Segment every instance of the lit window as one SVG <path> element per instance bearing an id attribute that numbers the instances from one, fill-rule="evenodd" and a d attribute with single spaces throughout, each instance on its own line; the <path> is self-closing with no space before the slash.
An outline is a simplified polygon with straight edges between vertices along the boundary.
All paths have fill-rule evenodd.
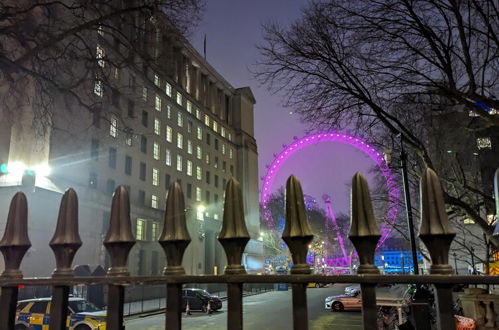
<path id="1" fill-rule="evenodd" d="M 153 167 L 152 176 L 152 183 L 154 186 L 158 186 L 159 184 L 159 173 L 158 169 L 154 168 Z"/>
<path id="2" fill-rule="evenodd" d="M 188 112 L 191 113 L 192 113 L 192 104 L 188 99 L 187 102 L 186 107 Z"/>
<path id="3" fill-rule="evenodd" d="M 103 27 L 102 25 L 98 25 L 97 29 L 97 33 L 102 36 L 104 36 L 104 32 Z"/>
<path id="4" fill-rule="evenodd" d="M 171 151 L 168 149 L 166 149 L 165 154 L 165 162 L 167 166 L 171 166 Z"/>
<path id="5" fill-rule="evenodd" d="M 156 74 L 154 76 L 154 84 L 158 87 L 160 87 L 161 83 L 160 81 L 160 77 Z"/>
<path id="6" fill-rule="evenodd" d="M 478 149 L 491 149 L 492 147 L 491 141 L 490 137 L 484 137 L 480 138 L 477 138 L 477 145 Z"/>
<path id="7" fill-rule="evenodd" d="M 208 115 L 205 115 L 204 117 L 204 121 L 205 125 L 209 127 L 210 125 L 210 119 Z"/>
<path id="8" fill-rule="evenodd" d="M 154 132 L 156 135 L 160 135 L 160 127 L 161 123 L 159 119 L 157 118 L 155 118 L 154 123 Z"/>
<path id="9" fill-rule="evenodd" d="M 200 140 L 202 140 L 203 136 L 202 134 L 202 130 L 201 127 L 197 127 L 197 138 Z"/>
<path id="10" fill-rule="evenodd" d="M 139 240 L 144 240 L 145 238 L 145 230 L 146 220 L 138 218 L 137 220 L 136 227 L 136 239 Z"/>
<path id="11" fill-rule="evenodd" d="M 196 118 L 200 120 L 201 120 L 201 113 L 198 108 L 197 110 L 196 108 Z"/>
<path id="12" fill-rule="evenodd" d="M 142 99 L 145 101 L 147 101 L 148 94 L 148 90 L 147 87 L 143 87 L 142 95 Z"/>
<path id="13" fill-rule="evenodd" d="M 214 213 L 214 220 L 219 220 L 219 216 L 218 213 Z"/>
<path id="14" fill-rule="evenodd" d="M 171 119 L 171 106 L 169 105 L 167 105 L 167 118 L 170 119 Z"/>
<path id="15" fill-rule="evenodd" d="M 154 142 L 153 147 L 153 157 L 155 160 L 159 160 L 160 158 L 160 147 L 158 143 L 156 142 Z"/>
<path id="16" fill-rule="evenodd" d="M 232 134 L 230 133 L 228 133 L 228 137 L 229 141 L 232 141 Z"/>
<path id="17" fill-rule="evenodd" d="M 152 195 L 151 198 L 151 207 L 157 209 L 158 207 L 158 197 L 156 195 Z"/>
<path id="18" fill-rule="evenodd" d="M 197 159 L 202 159 L 202 150 L 200 146 L 197 146 L 196 149 L 196 155 Z"/>
<path id="19" fill-rule="evenodd" d="M 192 176 L 192 161 L 188 160 L 187 159 L 186 171 L 188 176 Z"/>
<path id="20" fill-rule="evenodd" d="M 221 127 L 221 136 L 224 137 L 226 136 L 226 131 L 224 127 Z"/>
<path id="21" fill-rule="evenodd" d="M 133 135 L 129 133 L 126 136 L 126 137 L 125 141 L 128 146 L 132 146 L 132 141 Z"/>
<path id="22" fill-rule="evenodd" d="M 475 224 L 475 222 L 470 218 L 465 218 L 463 221 L 464 224 Z"/>
<path id="23" fill-rule="evenodd" d="M 110 136 L 115 137 L 117 136 L 117 119 L 113 114 L 110 119 L 110 130 L 109 132 Z"/>
<path id="24" fill-rule="evenodd" d="M 191 140 L 187 140 L 187 150 L 188 154 L 192 154 L 193 152 L 192 146 L 192 142 Z"/>
<path id="25" fill-rule="evenodd" d="M 205 157 L 205 160 L 206 164 L 210 164 L 210 155 L 208 152 Z"/>
<path id="26" fill-rule="evenodd" d="M 177 146 L 179 149 L 183 149 L 183 135 L 181 133 L 177 133 Z"/>
<path id="27" fill-rule="evenodd" d="M 94 92 L 97 96 L 102 97 L 103 97 L 103 84 L 101 80 L 96 80 L 95 83 L 94 88 Z"/>
<path id="28" fill-rule="evenodd" d="M 155 241 L 158 239 L 158 223 L 154 222 L 152 222 L 151 227 L 151 238 L 154 242 Z"/>
<path id="29" fill-rule="evenodd" d="M 202 192 L 200 187 L 196 187 L 196 201 L 200 202 L 202 199 Z M 200 212 L 203 213 L 203 211 Z"/>
<path id="30" fill-rule="evenodd" d="M 172 142 L 172 139 L 173 131 L 171 127 L 167 125 L 166 130 L 166 138 L 167 142 Z"/>
<path id="31" fill-rule="evenodd" d="M 155 108 L 157 111 L 161 111 L 161 99 L 159 95 L 156 95 L 155 98 Z"/>
<path id="32" fill-rule="evenodd" d="M 177 92 L 176 96 L 176 100 L 177 104 L 182 105 L 182 96 L 180 92 Z"/>
<path id="33" fill-rule="evenodd" d="M 105 53 L 103 48 L 99 45 L 97 45 L 96 50 L 96 58 L 99 66 L 103 68 L 105 67 L 105 63 L 104 59 Z"/>
<path id="34" fill-rule="evenodd" d="M 218 124 L 214 119 L 213 124 L 213 130 L 218 133 Z"/>
<path id="35" fill-rule="evenodd" d="M 204 220 L 204 212 L 201 210 L 199 208 L 196 212 L 196 219 L 202 221 Z"/>
<path id="36" fill-rule="evenodd" d="M 197 180 L 202 180 L 202 171 L 200 166 L 197 166 L 196 169 L 196 176 Z"/>
<path id="37" fill-rule="evenodd" d="M 231 148 L 229 148 L 229 158 L 232 159 L 233 157 L 233 149 Z"/>
<path id="38" fill-rule="evenodd" d="M 224 154 L 225 156 L 226 151 L 226 147 L 225 143 L 222 143 L 222 154 Z"/>
<path id="39" fill-rule="evenodd" d="M 167 96 L 171 97 L 172 95 L 172 88 L 171 84 L 167 83 L 166 82 L 166 86 L 165 91 Z"/>
<path id="40" fill-rule="evenodd" d="M 177 169 L 178 171 L 182 171 L 182 164 L 183 162 L 182 157 L 181 155 L 177 155 Z"/>
<path id="41" fill-rule="evenodd" d="M 474 111 L 469 111 L 469 117 L 478 117 L 479 115 Z"/>
<path id="42" fill-rule="evenodd" d="M 179 112 L 178 111 L 177 118 L 177 123 L 179 127 L 183 127 L 183 117 L 181 113 Z"/>
<path id="43" fill-rule="evenodd" d="M 494 221 L 495 223 L 496 218 L 494 214 L 487 214 L 487 221 L 489 225 L 493 225 Z"/>

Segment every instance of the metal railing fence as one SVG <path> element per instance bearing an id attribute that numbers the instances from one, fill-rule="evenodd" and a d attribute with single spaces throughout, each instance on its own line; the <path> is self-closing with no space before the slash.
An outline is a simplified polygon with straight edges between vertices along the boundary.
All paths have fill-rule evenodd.
<path id="1" fill-rule="evenodd" d="M 19 268 L 24 255 L 31 245 L 27 233 L 27 202 L 24 193 L 17 193 L 12 199 L 4 235 L 0 243 L 0 248 L 5 260 L 5 270 L 0 277 L 0 330 L 14 329 L 19 285 L 30 286 L 52 286 L 52 296 L 50 318 L 50 329 L 65 330 L 70 286 L 103 284 L 108 286 L 107 329 L 123 329 L 124 303 L 124 288 L 128 285 L 166 284 L 166 329 L 181 329 L 182 297 L 182 284 L 222 283 L 227 285 L 228 312 L 227 329 L 243 329 L 243 283 L 291 283 L 294 329 L 308 329 L 306 287 L 308 283 L 360 283 L 362 294 L 362 310 L 364 329 L 376 329 L 377 319 L 376 295 L 375 288 L 377 284 L 391 283 L 414 284 L 431 284 L 435 286 L 438 329 L 455 329 L 452 293 L 452 286 L 456 284 L 499 284 L 499 278 L 492 276 L 465 276 L 453 275 L 453 270 L 448 261 L 449 247 L 455 235 L 445 211 L 443 196 L 438 177 L 428 168 L 423 177 L 421 186 L 422 222 L 419 236 L 426 246 L 432 258 L 431 275 L 380 275 L 378 268 L 374 266 L 374 253 L 380 234 L 375 220 L 367 183 L 364 177 L 359 173 L 354 176 L 352 183 L 352 210 L 349 237 L 357 251 L 360 262 L 357 275 L 313 275 L 306 261 L 308 247 L 314 236 L 307 220 L 301 186 L 298 180 L 292 175 L 286 183 L 286 222 L 282 237 L 291 251 L 294 265 L 290 275 L 247 275 L 241 263 L 242 254 L 250 237 L 245 224 L 242 194 L 238 181 L 231 179 L 227 184 L 222 228 L 218 238 L 226 252 L 228 263 L 224 275 L 186 275 L 181 264 L 184 252 L 190 241 L 186 224 L 184 196 L 178 183 L 171 184 L 168 194 L 163 231 L 159 239 L 166 255 L 167 265 L 162 276 L 130 276 L 127 267 L 127 257 L 135 242 L 131 229 L 129 197 L 126 189 L 121 186 L 116 189 L 112 202 L 110 223 L 104 244 L 110 255 L 111 265 L 104 277 L 73 277 L 71 266 L 73 257 L 82 243 L 78 231 L 78 200 L 74 190 L 69 189 L 62 198 L 56 230 L 50 244 L 56 259 L 56 268 L 51 278 L 24 278 Z"/>

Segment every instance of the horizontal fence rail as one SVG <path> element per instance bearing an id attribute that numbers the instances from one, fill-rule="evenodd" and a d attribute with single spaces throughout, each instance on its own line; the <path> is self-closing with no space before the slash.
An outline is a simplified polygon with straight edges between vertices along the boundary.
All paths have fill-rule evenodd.
<path id="1" fill-rule="evenodd" d="M 182 328 L 182 284 L 220 283 L 227 285 L 228 303 L 227 329 L 243 329 L 243 317 L 242 288 L 245 283 L 289 283 L 292 287 L 292 301 L 294 330 L 308 330 L 308 315 L 306 289 L 308 283 L 360 283 L 362 292 L 362 310 L 364 329 L 375 329 L 378 316 L 375 286 L 379 284 L 432 284 L 435 288 L 438 329 L 456 329 L 453 312 L 452 284 L 499 284 L 499 278 L 494 276 L 465 276 L 453 275 L 453 269 L 448 263 L 449 247 L 455 235 L 447 216 L 439 179 L 430 168 L 424 174 L 421 185 L 421 218 L 420 238 L 425 244 L 431 256 L 432 262 L 429 275 L 381 275 L 374 263 L 374 252 L 381 236 L 375 220 L 367 182 L 361 174 L 355 174 L 352 183 L 352 210 L 349 237 L 358 253 L 360 264 L 355 275 L 314 275 L 306 261 L 308 247 L 314 236 L 307 219 L 301 185 L 295 177 L 291 175 L 286 184 L 286 222 L 282 237 L 290 250 L 294 264 L 289 275 L 248 275 L 240 262 L 246 245 L 250 238 L 245 222 L 243 200 L 239 183 L 234 179 L 229 180 L 226 189 L 222 230 L 218 238 L 227 256 L 228 264 L 223 275 L 186 275 L 182 265 L 183 254 L 191 241 L 186 224 L 184 196 L 179 183 L 172 184 L 168 192 L 163 230 L 158 242 L 165 251 L 167 264 L 161 276 L 130 276 L 127 266 L 128 255 L 135 242 L 131 228 L 129 196 L 125 188 L 121 186 L 117 188 L 113 196 L 109 229 L 103 243 L 110 256 L 111 265 L 105 276 L 75 277 L 71 268 L 73 257 L 82 244 L 78 230 L 78 202 L 76 192 L 70 188 L 62 198 L 56 230 L 50 246 L 54 252 L 57 266 L 51 278 L 24 278 L 19 268 L 24 255 L 31 245 L 27 232 L 27 200 L 23 193 L 17 193 L 12 200 L 3 238 L 0 242 L 0 248 L 5 260 L 5 269 L 0 278 L 1 295 L 0 300 L 0 330 L 14 330 L 16 318 L 16 306 L 19 286 L 52 286 L 52 307 L 50 313 L 50 329 L 66 329 L 67 310 L 70 287 L 78 285 L 108 285 L 107 330 L 123 329 L 124 287 L 131 285 L 161 284 L 166 286 L 166 328 L 176 330 Z"/>

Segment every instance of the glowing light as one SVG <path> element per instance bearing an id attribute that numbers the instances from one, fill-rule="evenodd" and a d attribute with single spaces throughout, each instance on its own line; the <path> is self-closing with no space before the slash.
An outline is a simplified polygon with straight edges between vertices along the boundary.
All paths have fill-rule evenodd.
<path id="1" fill-rule="evenodd" d="M 388 208 L 386 214 L 386 218 L 393 219 L 397 218 L 399 204 L 398 200 L 399 192 L 396 186 L 396 179 L 381 154 L 361 138 L 335 132 L 322 132 L 322 133 L 306 135 L 300 139 L 296 138 L 294 144 L 287 147 L 279 154 L 274 159 L 270 167 L 272 171 L 268 170 L 265 179 L 265 184 L 260 199 L 260 204 L 265 206 L 270 198 L 269 190 L 277 174 L 282 166 L 289 157 L 296 152 L 318 141 L 317 138 L 322 142 L 336 142 L 348 144 L 365 153 L 378 167 L 385 180 L 389 198 Z M 381 230 L 382 236 L 377 246 L 383 244 L 392 228 L 387 225 L 382 225 Z M 338 258 L 340 259 L 329 260 L 325 263 L 332 265 L 348 265 L 350 258 Z M 263 217 L 267 222 L 268 226 L 272 228 L 271 219 L 271 215 L 268 208 L 263 207 L 267 210 L 264 212 Z"/>
<path id="2" fill-rule="evenodd" d="M 20 162 L 12 162 L 7 165 L 7 172 L 12 175 L 17 177 L 23 175 L 26 169 L 26 165 L 24 163 Z"/>
<path id="3" fill-rule="evenodd" d="M 201 204 L 197 206 L 197 211 L 200 212 L 204 212 L 206 209 L 206 207 L 202 204 Z"/>
<path id="4" fill-rule="evenodd" d="M 0 173 L 2 174 L 6 174 L 8 172 L 7 168 L 7 164 L 1 164 L 0 167 Z"/>
<path id="5" fill-rule="evenodd" d="M 34 170 L 37 175 L 44 176 L 44 177 L 49 176 L 51 172 L 51 168 L 47 165 L 39 165 L 35 167 Z"/>

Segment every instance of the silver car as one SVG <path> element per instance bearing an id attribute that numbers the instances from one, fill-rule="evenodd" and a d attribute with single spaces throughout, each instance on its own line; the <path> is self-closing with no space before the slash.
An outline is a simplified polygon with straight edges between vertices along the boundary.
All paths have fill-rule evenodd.
<path id="1" fill-rule="evenodd" d="M 362 305 L 360 290 L 353 293 L 340 295 L 332 296 L 325 298 L 325 309 L 330 309 L 334 312 L 340 312 L 344 310 L 360 310 Z"/>

